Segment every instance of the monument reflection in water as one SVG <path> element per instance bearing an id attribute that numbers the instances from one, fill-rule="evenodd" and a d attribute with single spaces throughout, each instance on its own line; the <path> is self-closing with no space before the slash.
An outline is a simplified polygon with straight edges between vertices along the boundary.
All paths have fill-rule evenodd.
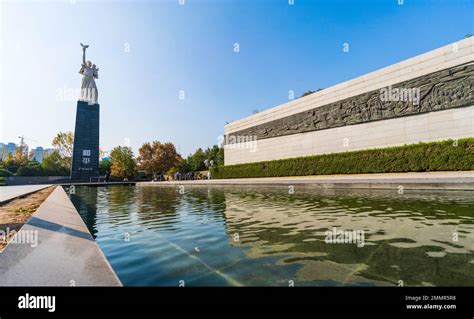
<path id="1" fill-rule="evenodd" d="M 296 286 L 379 285 L 474 286 L 474 197 L 468 192 L 407 192 L 400 196 L 396 191 L 298 190 L 292 196 L 286 189 L 215 188 L 187 187 L 182 195 L 177 187 L 153 187 L 110 186 L 106 187 L 76 187 L 76 193 L 71 198 L 100 246 L 125 286 L 210 286 L 233 285 Z M 363 248 L 354 243 L 340 244 L 327 244 L 325 232 L 334 228 L 342 230 L 363 230 L 365 238 Z"/>

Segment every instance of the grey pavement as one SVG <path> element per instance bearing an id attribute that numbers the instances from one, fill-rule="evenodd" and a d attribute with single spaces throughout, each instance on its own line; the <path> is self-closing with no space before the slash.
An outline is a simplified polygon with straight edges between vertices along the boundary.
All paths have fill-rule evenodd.
<path id="1" fill-rule="evenodd" d="M 0 255 L 0 286 L 121 286 L 121 283 L 92 236 L 62 187 L 58 186 L 15 236 L 18 242 L 10 242 Z M 19 238 L 24 239 L 21 244 Z"/>
<path id="2" fill-rule="evenodd" d="M 26 195 L 51 186 L 52 185 L 46 184 L 44 185 L 33 185 L 11 186 L 1 186 L 0 189 L 0 204 L 7 201 L 11 200 L 17 197 Z"/>

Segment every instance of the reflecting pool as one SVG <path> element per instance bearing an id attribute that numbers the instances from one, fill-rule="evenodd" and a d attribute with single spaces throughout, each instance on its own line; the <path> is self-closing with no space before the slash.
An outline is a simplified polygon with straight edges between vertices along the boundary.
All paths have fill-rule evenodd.
<path id="1" fill-rule="evenodd" d="M 402 195 L 395 191 L 370 190 L 300 189 L 296 187 L 293 192 L 285 187 L 264 188 L 236 187 L 117 186 L 97 187 L 76 186 L 71 199 L 115 271 L 125 286 L 289 286 L 337 286 L 342 285 L 365 286 L 395 285 L 414 286 L 474 286 L 474 192 L 440 191 L 405 191 Z M 332 241 L 327 240 L 332 233 L 339 236 Z"/>

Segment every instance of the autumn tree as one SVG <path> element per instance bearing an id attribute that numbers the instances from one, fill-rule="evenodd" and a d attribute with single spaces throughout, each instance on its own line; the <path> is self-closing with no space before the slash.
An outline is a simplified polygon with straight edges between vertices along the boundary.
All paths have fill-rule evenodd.
<path id="1" fill-rule="evenodd" d="M 155 180 L 158 175 L 163 175 L 167 173 L 174 168 L 177 167 L 182 157 L 177 153 L 175 146 L 171 143 L 161 143 L 158 141 L 154 141 L 151 143 L 146 143 L 141 146 L 139 150 L 139 154 L 138 161 L 140 168 L 144 170 L 146 174 L 151 175 Z"/>
<path id="2" fill-rule="evenodd" d="M 22 166 L 26 164 L 28 160 L 28 155 L 26 152 L 26 147 L 23 143 L 22 145 L 16 147 L 14 153 L 13 160 L 18 166 Z"/>
<path id="3" fill-rule="evenodd" d="M 7 153 L 7 154 L 5 158 L 2 163 L 2 167 L 14 173 L 16 172 L 19 167 L 19 166 L 16 162 L 12 153 Z"/>
<path id="4" fill-rule="evenodd" d="M 64 167 L 69 169 L 71 166 L 71 162 L 73 153 L 74 133 L 70 132 L 60 132 L 53 138 L 52 144 L 55 149 L 61 160 L 61 165 Z"/>

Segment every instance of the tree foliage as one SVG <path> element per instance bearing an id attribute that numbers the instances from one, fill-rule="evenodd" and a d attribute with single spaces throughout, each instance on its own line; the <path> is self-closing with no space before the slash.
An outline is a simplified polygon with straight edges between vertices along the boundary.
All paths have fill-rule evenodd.
<path id="1" fill-rule="evenodd" d="M 200 148 L 196 150 L 194 154 L 190 154 L 187 158 L 183 160 L 180 166 L 180 172 L 193 172 L 206 170 L 210 167 L 213 167 L 218 165 L 220 166 L 224 164 L 224 152 L 223 148 L 218 146 L 219 145 L 215 145 L 210 148 L 207 148 L 205 151 Z"/>
<path id="2" fill-rule="evenodd" d="M 13 173 L 17 173 L 16 172 L 20 166 L 15 160 L 12 154 L 10 153 L 9 152 L 4 160 L 3 159 L 2 166 L 3 168 Z"/>
<path id="3" fill-rule="evenodd" d="M 35 160 L 32 160 L 27 162 L 23 165 L 19 167 L 16 173 L 16 176 L 42 176 L 46 175 L 40 163 Z"/>
<path id="4" fill-rule="evenodd" d="M 181 160 L 181 156 L 177 152 L 175 146 L 171 143 L 161 143 L 158 141 L 154 141 L 151 143 L 146 143 L 141 146 L 139 150 L 139 154 L 138 161 L 140 169 L 144 170 L 146 174 L 151 176 L 155 178 L 159 175 L 163 175 L 167 173 L 174 168 L 178 166 Z"/>
<path id="5" fill-rule="evenodd" d="M 53 138 L 52 144 L 61 159 L 62 166 L 69 168 L 71 167 L 71 162 L 73 153 L 74 133 L 70 132 L 60 132 Z"/>
<path id="6" fill-rule="evenodd" d="M 63 160 L 60 156 L 55 150 L 48 155 L 44 157 L 41 166 L 46 173 L 47 171 L 47 175 L 54 176 L 64 176 L 69 175 L 69 168 L 64 166 Z"/>
<path id="7" fill-rule="evenodd" d="M 310 90 L 306 92 L 301 95 L 301 97 L 304 97 L 312 94 L 316 92 L 317 91 Z"/>
<path id="8" fill-rule="evenodd" d="M 110 159 L 101 159 L 99 163 L 99 174 L 101 175 L 105 175 L 107 171 L 110 175 L 112 163 Z"/>
<path id="9" fill-rule="evenodd" d="M 0 177 L 8 177 L 13 176 L 13 173 L 10 171 L 6 169 L 2 168 L 0 168 Z"/>
<path id="10" fill-rule="evenodd" d="M 123 178 L 129 178 L 133 177 L 136 168 L 136 164 L 133 153 L 132 149 L 130 147 L 122 146 L 114 147 L 110 153 L 111 165 L 111 176 Z"/>
<path id="11" fill-rule="evenodd" d="M 28 155 L 26 152 L 26 145 L 23 144 L 18 146 L 15 149 L 13 159 L 18 166 L 22 166 L 26 164 L 28 161 Z"/>

